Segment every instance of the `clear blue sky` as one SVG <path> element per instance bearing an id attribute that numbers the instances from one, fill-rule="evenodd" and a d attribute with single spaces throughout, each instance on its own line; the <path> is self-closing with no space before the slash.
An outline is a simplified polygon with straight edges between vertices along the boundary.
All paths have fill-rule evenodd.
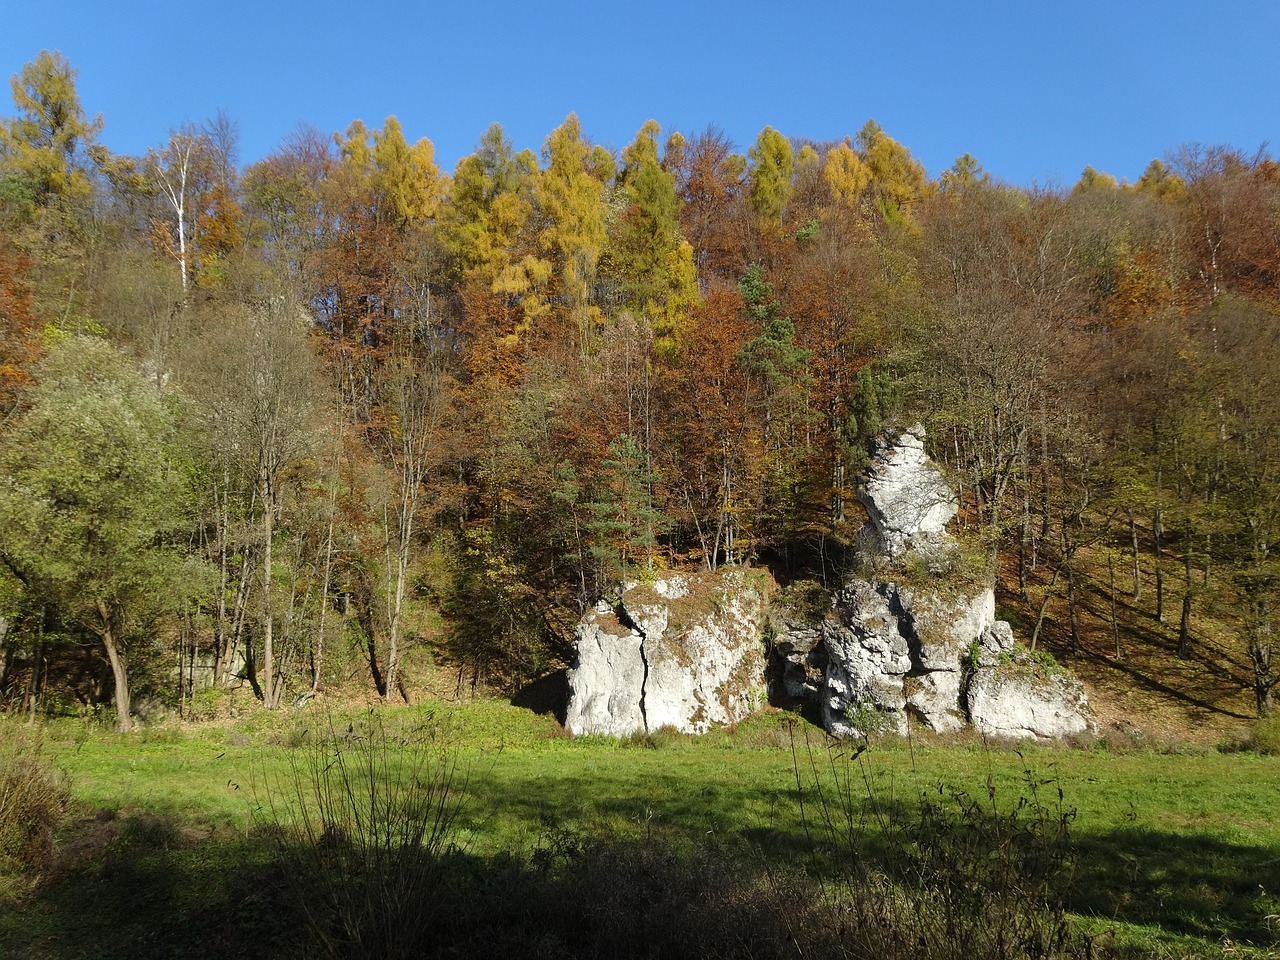
<path id="1" fill-rule="evenodd" d="M 140 153 L 165 141 L 169 128 L 226 110 L 240 126 L 242 163 L 263 157 L 300 121 L 335 132 L 357 117 L 376 127 L 394 113 L 410 138 L 431 137 L 443 168 L 450 171 L 492 121 L 501 122 L 517 146 L 539 149 L 547 134 L 574 110 L 593 141 L 621 148 L 647 118 L 689 134 L 715 123 L 745 149 L 766 124 L 788 135 L 825 140 L 852 135 L 872 116 L 936 174 L 968 151 L 999 179 L 1018 184 L 1071 184 L 1086 164 L 1132 181 L 1149 162 L 1184 143 L 1229 144 L 1249 151 L 1280 136 L 1280 0 L 1138 0 L 1088 4 L 1058 0 L 816 2 L 664 0 L 618 3 L 601 0 L 287 2 L 253 0 L 189 3 L 178 0 L 0 0 L 0 71 L 11 76 L 42 49 L 59 49 L 79 72 L 78 84 L 85 109 L 106 119 L 102 141 L 116 152 Z M 14 112 L 6 87 L 0 97 L 0 116 Z"/>

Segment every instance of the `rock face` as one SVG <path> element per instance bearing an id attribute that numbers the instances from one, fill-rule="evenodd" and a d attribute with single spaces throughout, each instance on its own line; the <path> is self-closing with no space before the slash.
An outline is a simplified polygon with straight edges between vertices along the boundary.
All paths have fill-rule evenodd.
<path id="1" fill-rule="evenodd" d="M 765 606 L 765 591 L 740 570 L 718 574 L 676 574 L 649 585 L 631 585 L 614 605 L 602 602 L 578 624 L 576 635 L 577 662 L 569 671 L 570 693 L 565 726 L 573 733 L 621 736 L 671 727 L 683 732 L 702 733 L 717 724 L 733 723 L 747 716 L 763 699 L 765 684 L 762 636 Z"/>
<path id="2" fill-rule="evenodd" d="M 1083 732 L 1090 724 L 1082 686 L 1050 661 L 1016 647 L 1009 624 L 996 620 L 993 588 L 963 575 L 959 547 L 946 528 L 958 511 L 957 496 L 925 454 L 921 428 L 887 434 L 878 447 L 858 495 L 870 518 L 859 540 L 868 547 L 867 575 L 850 581 L 832 595 L 815 584 L 793 584 L 769 613 L 775 691 L 816 705 L 829 732 L 841 736 L 881 729 L 904 731 L 911 722 L 944 734 L 971 725 L 985 735 L 1004 738 L 1055 738 Z M 669 727 L 693 734 L 742 719 L 761 702 L 767 682 L 762 641 L 766 603 L 764 586 L 741 570 L 711 574 L 675 574 L 649 585 L 631 585 L 614 604 L 601 603 L 577 626 L 577 663 L 568 671 L 569 697 L 565 726 L 573 733 L 622 736 Z"/>
<path id="3" fill-rule="evenodd" d="M 965 694 L 968 712 L 975 728 L 984 735 L 997 738 L 1024 739 L 1062 738 L 1083 733 L 1089 729 L 1088 704 L 1080 682 L 1051 663 L 1046 664 L 1024 649 L 1010 649 L 997 658 L 983 662 L 970 678 Z"/>
<path id="4" fill-rule="evenodd" d="M 946 527 L 959 510 L 956 493 L 929 461 L 923 443 L 924 429 L 918 426 L 888 434 L 878 443 L 857 496 L 869 515 L 869 532 L 873 533 L 879 549 L 890 557 L 900 556 L 913 549 L 925 551 L 947 539 Z"/>
<path id="5" fill-rule="evenodd" d="M 994 591 L 954 575 L 959 549 L 945 527 L 957 512 L 956 495 L 925 455 L 920 427 L 887 435 L 877 449 L 859 496 L 870 518 L 861 540 L 871 547 L 872 577 L 848 581 L 823 610 L 815 608 L 812 595 L 798 606 L 785 606 L 774 613 L 775 655 L 781 657 L 781 681 L 787 695 L 817 701 L 827 730 L 840 737 L 882 728 L 904 732 L 910 718 L 940 733 L 955 732 L 970 722 L 985 735 L 1014 738 L 1055 738 L 1087 729 L 1087 707 L 1080 685 L 1061 672 L 1037 669 L 1034 657 L 1016 650 L 1009 624 L 996 620 Z"/>

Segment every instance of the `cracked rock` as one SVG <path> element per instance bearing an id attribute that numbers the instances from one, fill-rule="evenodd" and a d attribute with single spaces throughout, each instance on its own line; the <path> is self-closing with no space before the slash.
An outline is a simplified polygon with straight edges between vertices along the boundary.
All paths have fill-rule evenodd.
<path id="1" fill-rule="evenodd" d="M 629 584 L 615 607 L 600 604 L 578 624 L 576 635 L 577 662 L 569 671 L 570 696 L 565 726 L 573 733 L 622 736 L 669 727 L 685 732 L 702 733 L 714 726 L 740 721 L 763 701 L 765 658 L 761 639 L 765 604 L 764 587 L 739 570 L 713 574 L 681 574 L 649 584 Z"/>

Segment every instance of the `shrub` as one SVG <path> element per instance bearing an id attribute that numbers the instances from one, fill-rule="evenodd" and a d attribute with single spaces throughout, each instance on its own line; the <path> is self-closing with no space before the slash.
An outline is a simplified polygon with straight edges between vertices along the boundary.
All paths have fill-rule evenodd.
<path id="1" fill-rule="evenodd" d="M 805 623 L 820 623 L 832 610 L 833 592 L 814 580 L 798 580 L 782 588 L 775 605 Z"/>
<path id="2" fill-rule="evenodd" d="M 1064 805 L 1062 792 L 1026 773 L 1023 792 L 1010 806 L 989 780 L 985 798 L 938 786 L 922 791 L 914 804 L 878 792 L 863 747 L 850 755 L 842 747 L 829 754 L 825 770 L 810 756 L 807 762 L 810 779 L 809 799 L 804 808 L 807 827 L 818 842 L 819 867 L 833 875 L 830 906 L 859 957 L 964 959 L 1067 958 L 1080 952 L 1066 916 L 1073 851 L 1069 829 L 1075 813 Z M 797 782 L 803 772 L 797 759 Z"/>
<path id="3" fill-rule="evenodd" d="M 416 732 L 393 735 L 387 732 L 378 713 L 371 711 L 365 721 L 336 730 L 330 720 L 328 729 L 295 752 L 284 780 L 275 784 L 265 803 L 271 833 L 277 838 L 295 904 L 305 922 L 316 951 L 331 957 L 416 957 L 426 954 L 436 924 L 446 857 L 457 851 L 456 827 L 464 784 L 458 781 L 457 759 L 429 718 Z"/>
<path id="4" fill-rule="evenodd" d="M 7 872 L 14 868 L 38 869 L 46 864 L 53 850 L 54 833 L 63 816 L 69 795 L 64 774 L 45 756 L 42 739 L 38 732 L 23 728 L 10 721 L 0 722 L 0 871 Z"/>
<path id="5" fill-rule="evenodd" d="M 1258 720 L 1254 728 L 1253 741 L 1256 750 L 1265 754 L 1280 755 L 1280 711 Z"/>

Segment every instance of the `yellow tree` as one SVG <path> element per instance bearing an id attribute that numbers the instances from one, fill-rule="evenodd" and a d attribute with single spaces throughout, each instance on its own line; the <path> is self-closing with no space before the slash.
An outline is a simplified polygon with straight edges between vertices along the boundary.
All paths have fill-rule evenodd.
<path id="1" fill-rule="evenodd" d="M 18 114 L 0 126 L 0 176 L 17 178 L 38 206 L 46 206 L 58 199 L 85 199 L 91 191 L 83 153 L 102 129 L 101 117 L 91 121 L 85 117 L 75 85 L 76 72 L 60 53 L 43 51 L 10 80 Z"/>
<path id="2" fill-rule="evenodd" d="M 759 222 L 763 224 L 780 225 L 782 215 L 792 191 L 792 175 L 794 171 L 794 158 L 791 144 L 781 133 L 767 126 L 759 135 L 754 146 L 748 151 L 749 167 L 749 203 Z"/>
<path id="3" fill-rule="evenodd" d="M 545 224 L 539 235 L 539 246 L 551 264 L 552 295 L 563 304 L 578 333 L 580 352 L 586 353 L 591 330 L 599 320 L 600 312 L 590 299 L 599 260 L 606 242 L 606 212 L 604 202 L 604 175 L 611 175 L 611 158 L 599 148 L 593 149 L 583 137 L 580 122 L 575 114 L 570 114 L 563 124 L 549 135 L 543 150 L 547 164 L 535 181 L 534 198 Z"/>
<path id="4" fill-rule="evenodd" d="M 823 168 L 823 175 L 834 200 L 840 205 L 851 208 L 857 205 L 870 182 L 870 173 L 860 157 L 847 140 L 828 151 Z"/>
<path id="5" fill-rule="evenodd" d="M 371 185 L 377 198 L 380 213 L 394 225 L 400 227 L 418 224 L 434 219 L 438 210 L 442 189 L 440 171 L 434 160 L 434 147 L 430 139 L 422 138 L 410 147 L 397 119 L 392 115 L 385 122 L 383 130 L 373 133 Z"/>
<path id="6" fill-rule="evenodd" d="M 858 134 L 858 141 L 863 150 L 862 160 L 867 169 L 878 207 L 887 222 L 904 223 L 909 221 L 912 207 L 933 192 L 933 186 L 927 179 L 924 166 L 914 159 L 909 149 L 887 135 L 874 120 L 870 120 Z"/>

